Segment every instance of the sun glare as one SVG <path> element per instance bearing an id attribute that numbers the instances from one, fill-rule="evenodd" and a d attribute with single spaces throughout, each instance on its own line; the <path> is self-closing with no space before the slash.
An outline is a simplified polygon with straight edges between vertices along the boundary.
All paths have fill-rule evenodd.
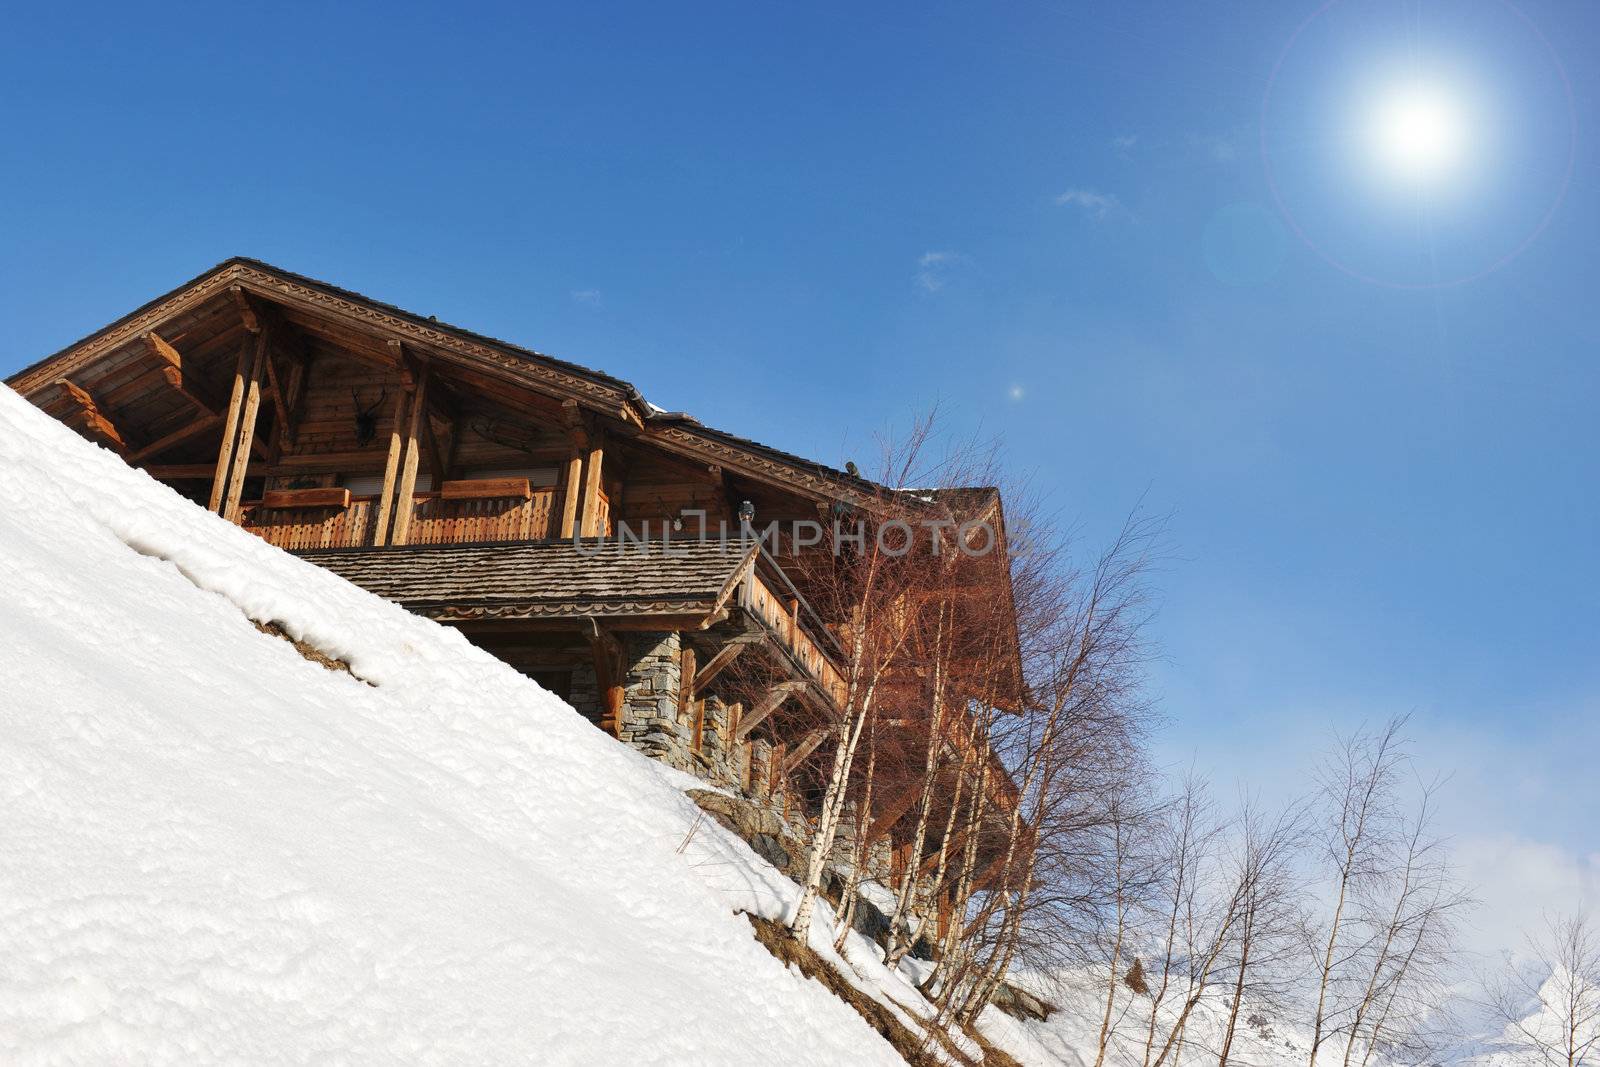
<path id="1" fill-rule="evenodd" d="M 1414 184 L 1432 183 L 1448 176 L 1463 164 L 1468 144 L 1468 123 L 1464 108 L 1458 97 L 1439 86 L 1415 83 L 1396 87 L 1380 97 L 1371 119 L 1370 133 L 1373 150 L 1380 164 L 1396 178 Z"/>

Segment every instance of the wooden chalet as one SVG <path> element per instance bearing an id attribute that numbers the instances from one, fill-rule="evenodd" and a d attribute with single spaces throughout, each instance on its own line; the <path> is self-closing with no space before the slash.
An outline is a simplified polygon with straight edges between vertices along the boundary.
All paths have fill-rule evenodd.
<path id="1" fill-rule="evenodd" d="M 242 257 L 229 260 L 10 378 L 9 384 L 42 409 L 227 520 L 395 602 L 452 626 L 559 695 L 603 729 L 659 759 L 804 818 L 843 692 L 835 619 L 819 617 L 783 563 L 759 542 L 738 539 L 741 508 L 766 522 L 824 518 L 881 498 L 881 486 L 660 410 L 624 381 Z M 873 833 L 891 840 L 910 790 L 887 791 Z M 622 524 L 669 544 L 640 547 L 605 539 Z M 999 511 L 994 491 L 974 491 L 977 503 Z"/>

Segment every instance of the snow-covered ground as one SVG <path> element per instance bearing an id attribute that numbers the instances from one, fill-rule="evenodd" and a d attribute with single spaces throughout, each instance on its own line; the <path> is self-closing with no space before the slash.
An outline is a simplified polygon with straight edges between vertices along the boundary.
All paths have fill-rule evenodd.
<path id="1" fill-rule="evenodd" d="M 411 615 L 212 516 L 0 390 L 0 1062 L 13 1063 L 349 1062 L 646 1064 L 899 1063 L 894 1051 L 846 1004 L 772 958 L 737 911 L 781 917 L 797 888 L 682 795 L 693 784 L 605 737 L 558 700 L 451 631 Z M 1099 1011 L 1093 989 L 1041 989 L 1064 1009 L 1045 1023 L 1021 1023 L 990 1009 L 980 1023 L 985 1036 L 1029 1064 L 1091 1064 Z M 825 907 L 811 944 L 870 995 L 911 1021 L 930 1011 L 907 977 L 885 971 L 872 948 L 852 934 L 844 961 L 831 956 L 831 917 Z M 1236 1062 L 1263 1065 L 1304 1061 L 1294 1034 L 1250 1028 Z M 251 624 L 271 622 L 352 669 L 329 672 Z M 1207 1004 L 1195 1038 L 1215 1021 Z"/>
<path id="2" fill-rule="evenodd" d="M 892 1049 L 844 1003 L 774 960 L 729 903 L 781 908 L 783 879 L 699 811 L 651 762 L 606 738 L 554 697 L 450 631 L 406 613 L 213 517 L 0 390 L 0 999 L 0 1062 L 255 1062 L 834 1063 L 898 1063 Z M 270 621 L 351 666 L 355 676 L 324 670 L 250 624 Z"/>

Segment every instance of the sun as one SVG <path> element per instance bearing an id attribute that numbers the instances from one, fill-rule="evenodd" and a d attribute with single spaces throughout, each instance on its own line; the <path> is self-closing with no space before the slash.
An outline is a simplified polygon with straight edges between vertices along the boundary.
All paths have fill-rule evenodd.
<path id="1" fill-rule="evenodd" d="M 1378 164 L 1395 179 L 1411 184 L 1431 184 L 1446 178 L 1461 168 L 1467 155 L 1470 120 L 1461 97 L 1442 85 L 1417 82 L 1399 84 L 1379 95 L 1370 119 L 1369 136 L 1372 150 Z"/>

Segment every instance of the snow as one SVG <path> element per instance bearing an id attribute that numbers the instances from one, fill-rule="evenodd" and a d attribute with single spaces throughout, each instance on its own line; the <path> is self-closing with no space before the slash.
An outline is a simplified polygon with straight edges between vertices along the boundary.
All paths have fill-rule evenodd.
<path id="1" fill-rule="evenodd" d="M 792 907 L 798 887 L 682 795 L 705 784 L 649 761 L 600 733 L 559 700 L 449 630 L 413 616 L 208 514 L 0 389 L 0 941 L 0 1061 L 9 1063 L 409 1062 L 894 1064 L 899 1057 L 850 1007 L 768 955 L 737 911 L 781 919 Z M 1031 1066 L 1092 1064 L 1104 988 L 1082 973 L 1018 979 L 1060 1009 L 1045 1022 L 1020 1022 L 990 1007 L 978 1022 L 984 1037 Z M 933 1013 L 914 986 L 927 966 L 910 958 L 890 973 L 874 947 L 852 932 L 840 958 L 824 904 L 809 943 L 847 979 L 916 1028 Z M 1305 1062 L 1305 1034 L 1276 1020 L 1240 1033 L 1234 1060 L 1256 1066 Z M 1122 1002 L 1113 1067 L 1143 1062 L 1134 1030 L 1149 1001 Z M 251 624 L 271 621 L 352 669 L 331 673 Z M 1210 1047 L 1224 1007 L 1220 993 L 1197 1008 L 1191 1048 Z M 1480 1067 L 1522 1067 L 1530 1056 L 1491 1036 L 1476 1051 Z M 882 910 L 893 909 L 891 890 L 866 882 L 861 891 Z M 978 1050 L 960 1034 L 946 1036 L 969 1057 Z"/>
<path id="2" fill-rule="evenodd" d="M 366 1062 L 717 1063 L 897 1063 L 899 1058 L 848 1006 L 770 957 L 733 906 L 780 913 L 794 887 L 698 810 L 656 766 L 595 730 L 561 702 L 453 632 L 404 612 L 213 517 L 0 389 L 0 648 L 5 649 L 0 714 L 0 1060 L 10 1063 Z M 269 621 L 352 667 L 353 676 L 325 670 L 250 624 Z"/>

